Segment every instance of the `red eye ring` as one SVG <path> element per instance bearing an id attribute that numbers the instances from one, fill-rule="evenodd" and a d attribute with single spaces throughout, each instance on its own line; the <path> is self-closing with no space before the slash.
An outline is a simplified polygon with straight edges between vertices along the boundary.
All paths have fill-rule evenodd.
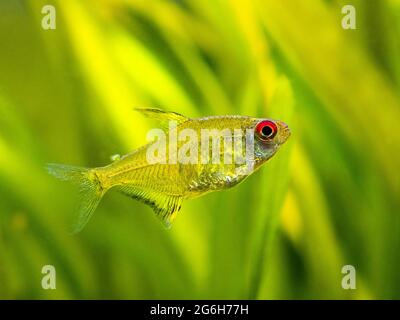
<path id="1" fill-rule="evenodd" d="M 271 139 L 275 136 L 277 132 L 277 128 L 276 124 L 273 121 L 265 120 L 257 124 L 256 128 L 255 129 L 257 136 L 262 140 L 266 141 Z"/>

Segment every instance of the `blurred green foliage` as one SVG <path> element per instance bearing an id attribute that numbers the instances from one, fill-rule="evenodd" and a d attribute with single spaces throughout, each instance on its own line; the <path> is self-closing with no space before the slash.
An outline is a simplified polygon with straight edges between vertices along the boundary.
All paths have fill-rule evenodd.
<path id="1" fill-rule="evenodd" d="M 373 1 L 351 0 L 357 11 L 357 30 L 343 30 L 341 8 L 348 1 L 328 0 L 210 0 L 176 1 L 146 0 L 12 0 L 2 0 L 0 8 L 0 298 L 49 298 L 215 299 L 338 298 L 362 299 L 400 298 L 400 206 L 399 201 L 400 121 L 400 0 Z M 58 162 L 90 167 L 108 164 L 112 154 L 124 154 L 145 143 L 145 133 L 154 125 L 131 110 L 135 107 L 159 107 L 192 117 L 225 114 L 237 114 L 276 118 L 289 123 L 293 134 L 289 141 L 268 164 L 238 187 L 186 202 L 172 229 L 166 231 L 147 206 L 112 192 L 104 198 L 91 221 L 81 234 L 72 237 L 67 231 L 77 198 L 75 188 L 48 177 L 42 166 L 47 162 Z M 41 27 L 41 10 L 44 4 L 53 4 L 57 11 L 57 29 L 44 31 Z M 41 289 L 42 265 L 53 264 L 57 271 L 57 290 Z M 354 265 L 357 271 L 357 290 L 343 290 L 341 268 L 347 264 Z"/>

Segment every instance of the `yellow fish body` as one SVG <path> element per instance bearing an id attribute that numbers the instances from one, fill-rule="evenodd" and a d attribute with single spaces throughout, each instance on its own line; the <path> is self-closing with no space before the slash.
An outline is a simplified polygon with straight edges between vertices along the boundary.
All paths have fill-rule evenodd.
<path id="1" fill-rule="evenodd" d="M 168 123 L 168 129 L 155 131 L 157 139 L 127 155 L 116 160 L 107 166 L 89 169 L 57 164 L 47 164 L 49 173 L 62 180 L 68 180 L 78 185 L 82 194 L 82 200 L 74 227 L 74 233 L 79 232 L 87 223 L 104 194 L 112 188 L 151 206 L 167 227 L 169 227 L 180 209 L 183 200 L 196 197 L 212 191 L 227 189 L 241 182 L 275 154 L 278 149 L 290 137 L 290 131 L 287 125 L 280 121 L 242 116 L 215 116 L 191 119 L 174 112 L 166 112 L 156 109 L 137 109 L 146 116 Z"/>

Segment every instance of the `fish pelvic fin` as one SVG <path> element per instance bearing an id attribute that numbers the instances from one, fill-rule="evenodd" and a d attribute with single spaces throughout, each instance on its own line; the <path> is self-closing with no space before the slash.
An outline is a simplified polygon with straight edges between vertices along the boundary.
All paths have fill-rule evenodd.
<path id="1" fill-rule="evenodd" d="M 121 185 L 116 187 L 117 190 L 123 194 L 140 201 L 152 207 L 157 216 L 162 222 L 167 229 L 171 228 L 173 222 L 177 214 L 181 208 L 181 206 L 183 199 L 181 195 L 175 195 L 167 194 L 152 190 L 135 186 L 129 185 Z"/>
<path id="2" fill-rule="evenodd" d="M 181 114 L 174 112 L 170 112 L 159 109 L 153 108 L 135 108 L 134 110 L 140 113 L 144 116 L 158 121 L 161 123 L 162 127 L 168 128 L 169 121 L 176 121 L 178 125 L 189 120 L 189 118 Z"/>
<path id="3" fill-rule="evenodd" d="M 47 172 L 53 176 L 64 181 L 69 181 L 79 187 L 80 199 L 78 210 L 73 222 L 72 229 L 72 234 L 75 234 L 81 231 L 88 222 L 93 214 L 103 196 L 107 190 L 103 188 L 95 169 L 91 169 L 67 165 L 50 163 L 46 165 Z"/>

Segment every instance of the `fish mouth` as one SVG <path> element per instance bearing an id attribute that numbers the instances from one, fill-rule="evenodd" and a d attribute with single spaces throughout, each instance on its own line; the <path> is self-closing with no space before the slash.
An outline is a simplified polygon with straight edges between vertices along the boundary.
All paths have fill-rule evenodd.
<path id="1" fill-rule="evenodd" d="M 289 127 L 286 123 L 282 122 L 279 123 L 281 128 L 280 129 L 280 143 L 282 144 L 288 140 L 288 139 L 291 135 L 291 131 Z"/>
<path id="2" fill-rule="evenodd" d="M 291 131 L 289 127 L 286 127 L 283 132 L 283 133 L 288 139 L 291 135 Z"/>

